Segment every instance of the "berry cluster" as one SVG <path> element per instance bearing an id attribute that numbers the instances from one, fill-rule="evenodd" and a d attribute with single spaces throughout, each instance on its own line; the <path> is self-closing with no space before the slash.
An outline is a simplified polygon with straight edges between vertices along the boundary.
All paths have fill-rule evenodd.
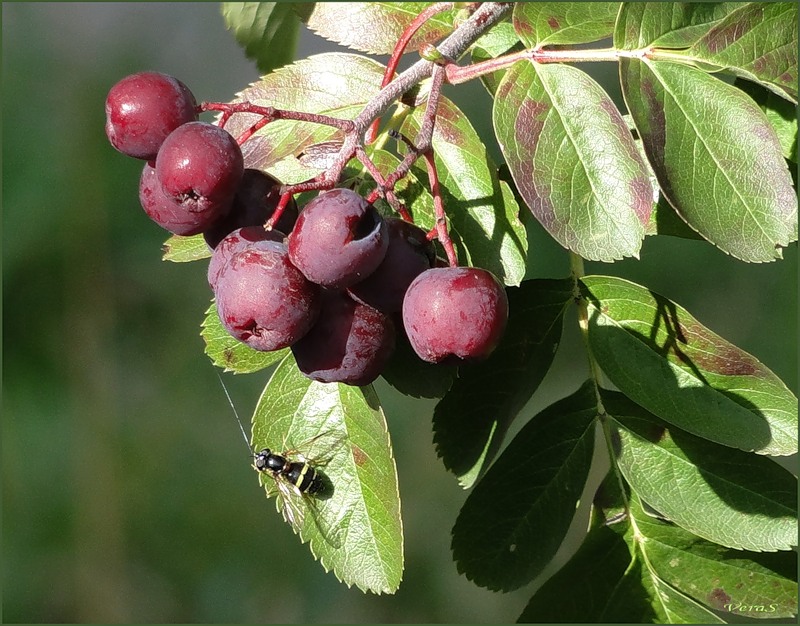
<path id="1" fill-rule="evenodd" d="M 270 351 L 290 347 L 300 370 L 312 380 L 364 385 L 377 379 L 394 350 L 397 320 L 420 359 L 433 363 L 481 360 L 494 350 L 505 328 L 509 308 L 502 284 L 489 272 L 478 268 L 438 267 L 433 245 L 425 231 L 404 219 L 383 217 L 372 204 L 352 190 L 340 188 L 320 192 L 299 214 L 293 200 L 285 202 L 274 230 L 263 227 L 281 203 L 280 182 L 257 170 L 245 169 L 240 145 L 227 131 L 214 124 L 198 121 L 199 108 L 191 91 L 182 82 L 160 73 L 144 72 L 124 78 L 111 89 L 106 100 L 106 132 L 113 146 L 124 154 L 147 161 L 140 180 L 139 199 L 149 218 L 178 236 L 202 234 L 213 252 L 208 271 L 208 282 L 214 293 L 220 320 L 231 336 L 257 350 Z"/>

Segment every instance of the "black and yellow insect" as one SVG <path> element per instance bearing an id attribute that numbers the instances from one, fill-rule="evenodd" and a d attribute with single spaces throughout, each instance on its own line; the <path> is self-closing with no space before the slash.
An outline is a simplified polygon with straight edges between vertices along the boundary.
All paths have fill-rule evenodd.
<path id="1" fill-rule="evenodd" d="M 279 508 L 285 521 L 290 524 L 296 533 L 301 534 L 307 512 L 310 514 L 318 531 L 325 541 L 334 546 L 338 544 L 339 525 L 336 519 L 332 520 L 330 511 L 327 515 L 320 515 L 320 501 L 330 498 L 333 492 L 333 486 L 323 474 L 321 470 L 333 457 L 346 438 L 333 432 L 324 432 L 313 437 L 294 448 L 278 453 L 269 448 L 263 448 L 258 454 L 252 450 L 243 426 L 225 385 L 221 383 L 237 420 L 246 443 L 253 457 L 253 466 L 261 475 L 269 479 L 265 485 L 268 495 L 277 495 Z"/>

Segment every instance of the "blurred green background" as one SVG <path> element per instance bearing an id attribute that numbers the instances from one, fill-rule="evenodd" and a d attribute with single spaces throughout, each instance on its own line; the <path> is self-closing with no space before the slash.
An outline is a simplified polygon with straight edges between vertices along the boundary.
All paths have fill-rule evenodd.
<path id="1" fill-rule="evenodd" d="M 438 462 L 431 443 L 431 402 L 405 400 L 380 380 L 377 387 L 387 411 L 403 497 L 406 567 L 403 584 L 395 596 L 371 596 L 341 585 L 312 560 L 260 490 L 233 416 L 203 348 L 198 328 L 210 299 L 203 263 L 180 265 L 160 261 L 165 234 L 145 217 L 137 202 L 140 163 L 114 152 L 105 139 L 103 104 L 109 86 L 127 74 L 148 68 L 169 73 L 184 81 L 202 100 L 227 100 L 259 74 L 224 27 L 217 3 L 3 3 L 3 621 L 13 622 L 512 622 L 518 617 L 535 587 L 498 595 L 477 588 L 456 573 L 449 549 L 451 527 L 466 495 Z M 797 248 L 792 245 L 782 262 L 759 266 L 740 264 L 702 242 L 649 238 L 639 259 L 613 265 L 588 264 L 588 272 L 609 272 L 638 281 L 686 306 L 700 321 L 765 362 L 797 392 Z M 571 316 L 556 364 L 519 422 L 577 387 L 586 374 L 585 357 Z M 566 254 L 535 229 L 530 276 L 564 276 L 568 271 Z M 267 378 L 264 374 L 225 379 L 240 413 L 248 417 Z M 449 92 L 485 132 L 489 127 L 490 101 L 478 86 Z M 299 57 L 333 48 L 306 31 L 301 35 Z M 615 67 L 600 68 L 613 82 Z"/>

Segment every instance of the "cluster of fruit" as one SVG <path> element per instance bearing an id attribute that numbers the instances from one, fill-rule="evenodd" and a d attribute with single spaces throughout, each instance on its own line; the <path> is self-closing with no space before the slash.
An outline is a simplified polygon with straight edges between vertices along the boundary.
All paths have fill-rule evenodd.
<path id="1" fill-rule="evenodd" d="M 270 351 L 290 347 L 301 371 L 314 380 L 364 386 L 377 378 L 394 350 L 397 319 L 419 357 L 432 363 L 482 360 L 495 349 L 505 329 L 509 309 L 504 288 L 491 273 L 480 268 L 439 267 L 433 245 L 424 230 L 401 219 L 383 217 L 374 206 L 352 190 L 340 188 L 322 192 L 299 212 L 292 200 L 272 230 L 263 228 L 280 200 L 280 182 L 257 170 L 245 169 L 239 144 L 227 131 L 213 124 L 198 121 L 199 108 L 190 90 L 180 81 L 159 73 L 145 72 L 126 77 L 110 89 L 106 102 L 106 132 L 113 146 L 124 154 L 146 161 L 139 185 L 140 202 L 151 219 L 170 232 L 180 235 L 202 234 L 213 252 L 207 278 L 213 291 L 220 319 L 231 336 L 257 350 Z"/>

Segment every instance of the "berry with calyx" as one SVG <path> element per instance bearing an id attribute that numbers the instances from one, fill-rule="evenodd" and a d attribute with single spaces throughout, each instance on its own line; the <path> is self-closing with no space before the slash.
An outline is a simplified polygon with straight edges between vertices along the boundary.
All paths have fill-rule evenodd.
<path id="1" fill-rule="evenodd" d="M 447 267 L 430 269 L 419 275 L 412 283 L 406 293 L 402 311 L 404 328 L 414 350 L 421 359 L 434 363 L 457 363 L 459 359 L 463 361 L 479 361 L 487 357 L 496 347 L 503 335 L 508 319 L 508 300 L 503 286 L 491 272 L 478 268 Z"/>
<path id="2" fill-rule="evenodd" d="M 226 329 L 233 337 L 253 348 L 262 351 L 272 351 L 290 346 L 306 334 L 315 322 L 319 313 L 319 287 L 309 281 L 289 262 L 287 249 L 284 243 L 269 240 L 252 241 L 234 252 L 223 266 L 217 277 L 214 291 L 219 318 Z"/>
<path id="3" fill-rule="evenodd" d="M 105 104 L 106 122 L 105 128 L 108 139 L 117 150 L 131 157 L 148 160 L 155 159 L 159 148 L 170 133 L 183 124 L 197 120 L 196 100 L 190 90 L 180 81 L 170 76 L 156 72 L 142 72 L 125 77 L 113 86 L 107 96 Z"/>
<path id="4" fill-rule="evenodd" d="M 243 227 L 263 225 L 272 215 L 281 197 L 280 191 L 281 183 L 267 174 L 255 169 L 245 169 L 242 179 L 235 194 L 230 212 L 218 221 L 209 229 L 203 233 L 206 243 L 214 250 L 222 239 L 237 229 Z M 273 228 L 283 233 L 290 233 L 297 219 L 297 206 L 292 198 L 284 209 L 280 218 Z"/>
<path id="5" fill-rule="evenodd" d="M 141 174 L 139 186 L 139 197 L 141 205 L 149 217 L 156 223 L 163 228 L 174 234 L 185 236 L 198 234 L 206 230 L 219 218 L 219 212 L 216 206 L 207 204 L 193 205 L 179 202 L 165 193 L 157 176 L 155 168 L 146 163 Z"/>
<path id="6" fill-rule="evenodd" d="M 324 289 L 320 317 L 311 330 L 291 348 L 299 369 L 307 377 L 320 382 L 339 382 L 358 386 L 367 385 L 380 375 L 395 347 L 395 327 L 390 317 L 372 308 L 354 301 L 343 291 Z"/>
<path id="7" fill-rule="evenodd" d="M 384 259 L 375 271 L 362 281 L 348 288 L 348 293 L 356 300 L 386 313 L 393 313 L 401 310 L 404 296 L 411 282 L 422 272 L 433 267 L 435 260 L 435 249 L 432 242 L 427 239 L 425 231 L 413 224 L 398 218 L 387 218 L 386 222 L 388 231 L 388 247 Z"/>
<path id="8" fill-rule="evenodd" d="M 244 170 L 241 150 L 234 138 L 225 130 L 206 122 L 190 122 L 179 127 L 170 134 L 159 149 L 155 164 L 156 175 L 165 194 L 185 207 L 187 211 L 205 213 L 220 218 L 229 211 Z"/>
<path id="9" fill-rule="evenodd" d="M 305 206 L 288 238 L 290 258 L 293 264 L 311 281 L 324 286 L 342 288 L 355 284 L 370 275 L 380 264 L 385 256 L 388 243 L 386 223 L 374 207 L 358 194 L 348 189 L 335 189 L 320 194 Z"/>

